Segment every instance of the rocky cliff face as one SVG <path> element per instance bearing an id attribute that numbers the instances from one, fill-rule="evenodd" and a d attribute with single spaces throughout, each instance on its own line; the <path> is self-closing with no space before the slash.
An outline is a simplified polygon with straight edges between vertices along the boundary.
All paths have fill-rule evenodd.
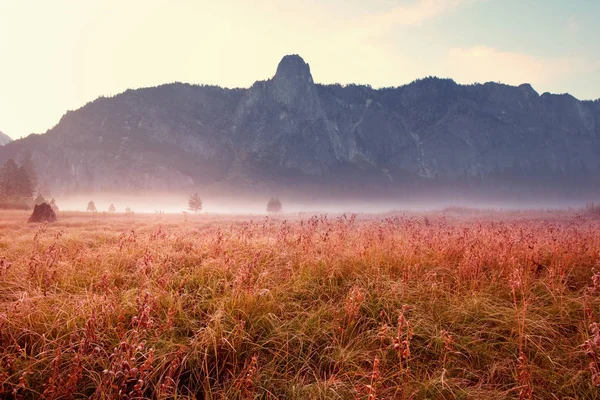
<path id="1" fill-rule="evenodd" d="M 399 189 L 415 182 L 466 182 L 492 185 L 501 182 L 552 186 L 565 183 L 591 187 L 600 175 L 600 102 L 582 102 L 569 95 L 539 94 L 528 84 L 515 87 L 493 83 L 464 86 L 447 79 L 426 78 L 401 87 L 376 90 L 366 86 L 319 85 L 314 83 L 308 64 L 297 55 L 283 57 L 272 79 L 257 82 L 249 89 L 226 89 L 175 83 L 153 88 L 130 90 L 111 98 L 101 98 L 65 115 L 56 126 L 43 135 L 33 135 L 0 148 L 0 161 L 9 157 L 17 158 L 26 149 L 31 150 L 41 179 L 55 190 L 156 190 L 189 188 L 294 186 L 300 183 L 341 187 Z"/>
<path id="2" fill-rule="evenodd" d="M 2 132 L 0 130 L 0 146 L 2 146 L 12 141 L 12 139 L 8 136 Z"/>
<path id="3" fill-rule="evenodd" d="M 272 167 L 296 170 L 307 175 L 321 175 L 339 161 L 340 155 L 336 153 L 336 146 L 339 141 L 339 136 L 327 116 L 316 86 L 313 81 L 309 66 L 298 56 L 285 56 L 281 62 L 273 79 L 255 83 L 244 95 L 237 109 L 232 128 L 234 145 L 250 154 L 257 160 Z"/>

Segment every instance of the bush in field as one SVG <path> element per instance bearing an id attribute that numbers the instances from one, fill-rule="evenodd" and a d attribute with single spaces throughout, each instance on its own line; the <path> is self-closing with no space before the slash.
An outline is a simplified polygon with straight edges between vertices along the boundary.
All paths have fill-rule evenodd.
<path id="1" fill-rule="evenodd" d="M 271 198 L 267 204 L 267 212 L 272 213 L 277 213 L 281 211 L 282 209 L 282 205 L 281 201 L 277 198 Z"/>
<path id="2" fill-rule="evenodd" d="M 114 204 L 110 204 L 108 211 L 110 213 L 114 213 L 116 212 L 116 208 L 115 208 Z"/>
<path id="3" fill-rule="evenodd" d="M 191 195 L 188 201 L 188 209 L 196 213 L 202 210 L 203 204 L 202 200 L 201 199 L 198 194 L 199 193 L 193 193 L 195 194 Z"/>
<path id="4" fill-rule="evenodd" d="M 92 201 L 90 201 L 87 206 L 87 207 L 86 211 L 91 212 L 97 212 L 97 210 L 94 202 Z"/>
<path id="5" fill-rule="evenodd" d="M 56 214 L 50 205 L 50 204 L 43 202 L 40 204 L 35 204 L 33 212 L 28 221 L 30 223 L 49 222 L 53 222 L 57 221 Z"/>

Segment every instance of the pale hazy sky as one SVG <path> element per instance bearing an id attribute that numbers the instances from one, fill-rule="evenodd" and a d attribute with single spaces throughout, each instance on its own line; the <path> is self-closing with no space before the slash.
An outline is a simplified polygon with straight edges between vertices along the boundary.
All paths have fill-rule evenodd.
<path id="1" fill-rule="evenodd" d="M 113 95 L 125 90 L 176 81 L 213 84 L 229 87 L 247 87 L 257 80 L 271 77 L 284 54 L 300 54 L 310 65 L 315 82 L 365 83 L 376 87 L 401 85 L 421 77 L 432 75 L 452 78 L 461 83 L 500 81 L 515 85 L 528 81 L 539 92 L 570 93 L 581 99 L 600 99 L 600 0 L 198 0 L 0 0 L 0 130 L 14 138 L 43 132 L 55 125 L 67 110 L 76 109 L 101 95 Z"/>

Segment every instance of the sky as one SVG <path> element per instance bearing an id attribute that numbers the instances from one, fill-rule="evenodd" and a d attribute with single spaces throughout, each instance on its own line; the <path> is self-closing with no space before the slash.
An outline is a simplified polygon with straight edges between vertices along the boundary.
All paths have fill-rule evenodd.
<path id="1" fill-rule="evenodd" d="M 496 81 L 514 85 L 529 83 L 539 92 L 570 93 L 581 100 L 600 98 L 600 0 L 218 0 L 0 0 L 0 130 L 14 139 L 33 133 L 43 133 L 57 124 L 63 114 L 99 97 L 115 95 L 129 88 L 147 87 L 175 81 L 233 87 L 250 87 L 254 81 L 272 77 L 281 58 L 287 54 L 300 54 L 310 65 L 314 81 L 320 83 L 359 83 L 380 87 L 399 86 L 426 76 L 449 77 L 460 83 Z"/>

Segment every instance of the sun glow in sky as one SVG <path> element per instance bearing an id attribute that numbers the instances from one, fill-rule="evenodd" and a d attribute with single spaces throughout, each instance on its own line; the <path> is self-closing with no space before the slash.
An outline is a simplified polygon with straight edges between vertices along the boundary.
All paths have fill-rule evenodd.
<path id="1" fill-rule="evenodd" d="M 195 0 L 0 0 L 0 130 L 14 138 L 43 132 L 55 125 L 67 110 L 76 109 L 101 95 L 113 95 L 128 89 L 178 81 L 212 84 L 228 87 L 249 87 L 254 81 L 272 76 L 280 59 L 286 54 L 298 53 L 310 64 L 315 81 L 321 83 L 364 83 L 377 87 L 403 85 L 417 78 L 432 75 L 452 78 L 461 83 L 499 81 L 510 84 L 531 83 L 538 92 L 570 93 L 581 99 L 600 98 L 600 5 L 598 0 L 302 0 Z"/>

